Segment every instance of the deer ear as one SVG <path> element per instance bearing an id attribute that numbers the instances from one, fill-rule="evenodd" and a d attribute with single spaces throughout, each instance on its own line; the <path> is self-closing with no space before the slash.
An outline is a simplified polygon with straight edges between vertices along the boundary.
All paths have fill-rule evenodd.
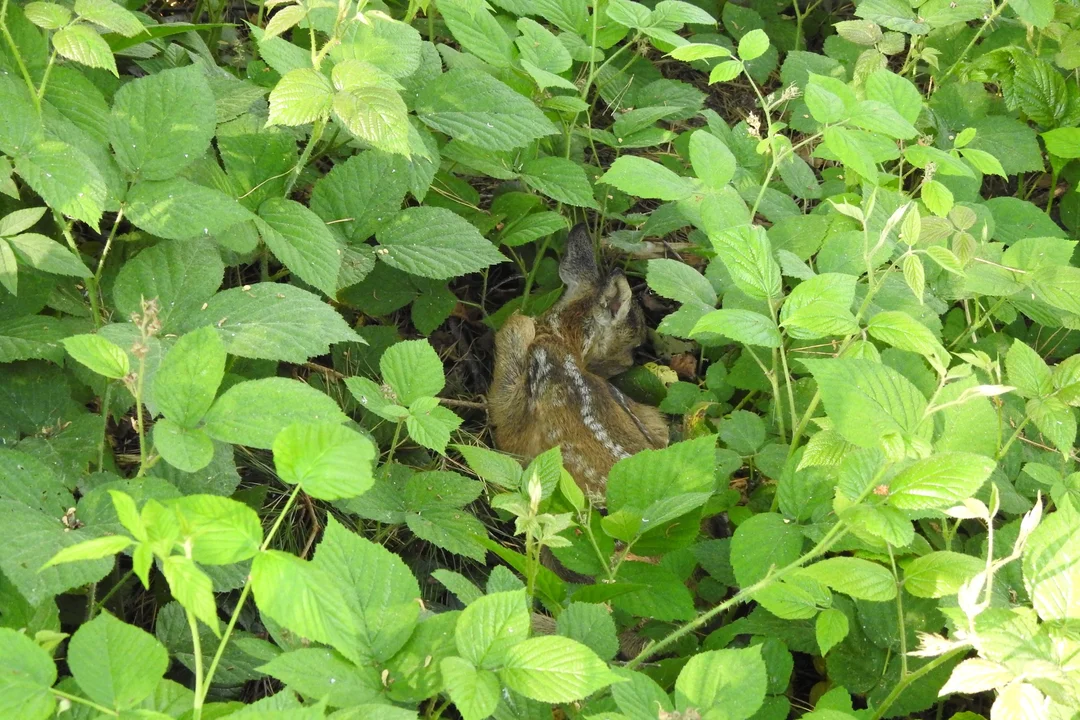
<path id="1" fill-rule="evenodd" d="M 605 320 L 613 324 L 624 321 L 630 312 L 632 305 L 632 291 L 624 274 L 620 271 L 615 271 L 608 279 L 600 295 L 600 309 Z"/>
<path id="2" fill-rule="evenodd" d="M 567 238 L 566 249 L 559 268 L 559 275 L 561 279 L 567 286 L 567 296 L 575 296 L 581 288 L 592 286 L 597 282 L 599 275 L 593 251 L 593 244 L 585 224 L 578 224 L 571 229 Z"/>

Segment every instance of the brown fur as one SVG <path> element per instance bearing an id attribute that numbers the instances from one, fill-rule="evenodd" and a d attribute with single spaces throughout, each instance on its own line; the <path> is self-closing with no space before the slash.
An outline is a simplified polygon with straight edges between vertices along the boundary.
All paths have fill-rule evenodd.
<path id="1" fill-rule="evenodd" d="M 514 314 L 496 335 L 496 365 L 487 400 L 497 448 L 530 459 L 556 445 L 561 447 L 564 465 L 591 501 L 603 507 L 607 475 L 616 461 L 646 448 L 663 448 L 669 443 L 667 422 L 656 408 L 632 401 L 606 380 L 631 366 L 633 350 L 644 340 L 645 330 L 641 309 L 633 300 L 628 283 L 620 270 L 601 278 L 593 256 L 592 243 L 582 225 L 572 229 L 559 273 L 568 288 L 560 302 L 536 319 Z"/>

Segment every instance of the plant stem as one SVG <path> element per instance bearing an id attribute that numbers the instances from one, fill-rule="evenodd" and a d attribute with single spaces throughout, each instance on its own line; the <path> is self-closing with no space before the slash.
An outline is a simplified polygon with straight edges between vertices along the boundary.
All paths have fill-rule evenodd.
<path id="1" fill-rule="evenodd" d="M 205 676 L 201 695 L 197 694 L 196 698 L 200 706 L 204 702 L 228 641 L 235 627 L 246 600 L 251 591 L 250 574 L 244 584 L 239 598 L 216 650 Z M 298 496 L 301 489 L 301 484 L 297 484 L 290 494 L 281 512 L 260 546 L 260 552 L 265 552 Z"/>
<path id="2" fill-rule="evenodd" d="M 953 73 L 958 67 L 975 45 L 989 25 L 996 19 L 1005 8 L 1008 2 L 1002 2 L 996 6 L 992 6 L 992 11 L 953 64 L 941 78 L 938 82 L 939 85 Z"/>
<path id="3" fill-rule="evenodd" d="M 196 618 L 190 610 L 185 610 L 193 642 L 193 649 L 195 668 L 195 683 L 193 705 L 193 720 L 201 720 L 201 716 L 205 693 L 203 686 L 204 681 L 203 668 L 203 659 L 201 649 L 201 642 Z"/>
<path id="4" fill-rule="evenodd" d="M 901 667 L 900 673 L 902 678 L 908 674 L 907 653 L 907 642 L 902 598 L 903 590 L 903 585 L 899 575 L 892 546 L 891 544 L 887 544 L 888 551 L 892 573 L 897 585 L 897 594 L 896 601 L 899 639 L 900 649 L 899 648 Z"/>
<path id="5" fill-rule="evenodd" d="M 996 459 L 999 460 L 1005 456 L 1011 446 L 1020 435 L 1030 418 L 1026 417 L 1017 426 L 1014 432 L 998 452 Z"/>
<path id="6" fill-rule="evenodd" d="M 327 122 L 325 119 L 319 119 L 314 123 L 311 135 L 295 168 L 293 173 L 287 182 L 284 193 L 285 197 L 288 197 L 307 164 L 316 145 L 321 137 Z"/>
<path id="7" fill-rule="evenodd" d="M 108 434 L 107 424 L 109 415 L 109 409 L 111 400 L 112 382 L 107 380 L 103 397 L 102 405 L 103 427 L 103 432 L 98 450 L 97 467 L 99 472 L 104 472 L 104 457 Z"/>
<path id="8" fill-rule="evenodd" d="M 49 691 L 57 697 L 92 708 L 102 714 L 114 717 L 118 717 L 119 713 L 113 709 L 100 705 L 85 698 L 65 692 L 55 688 L 50 688 Z"/>
<path id="9" fill-rule="evenodd" d="M 749 599 L 754 594 L 789 574 L 811 560 L 825 553 L 848 532 L 847 523 L 839 519 L 813 548 L 794 561 L 740 591 L 735 596 L 704 613 L 694 620 L 682 626 L 660 641 L 651 642 L 640 653 L 627 663 L 627 669 L 633 669 L 650 657 L 676 641 L 683 636 L 701 627 L 718 615 L 730 608 Z M 852 504 L 857 505 L 863 502 L 874 490 L 892 464 L 887 462 L 879 469 L 874 478 Z"/>
<path id="10" fill-rule="evenodd" d="M 660 641 L 652 641 L 635 657 L 626 664 L 627 669 L 633 669 L 650 657 L 687 634 L 701 627 L 726 610 L 747 600 L 754 594 L 797 569 L 810 560 L 826 552 L 847 530 L 843 522 L 838 522 L 811 550 L 796 560 L 737 593 L 735 596 L 704 613 L 694 620 L 682 626 Z"/>
<path id="11" fill-rule="evenodd" d="M 126 581 L 134 575 L 134 570 L 129 569 L 113 586 L 101 599 L 96 602 L 92 615 L 95 615 L 103 609 L 105 604 L 123 585 Z"/>
<path id="12" fill-rule="evenodd" d="M 395 429 L 391 443 L 385 463 L 388 465 L 392 460 L 398 444 L 401 429 L 403 425 L 403 421 L 398 421 L 395 425 Z"/>
<path id="13" fill-rule="evenodd" d="M 875 709 L 870 717 L 870 720 L 880 720 L 892 705 L 909 685 L 921 678 L 960 653 L 971 649 L 965 645 L 951 650 L 927 663 L 911 673 L 901 677 L 887 697 L 883 700 L 881 705 Z"/>
<path id="14" fill-rule="evenodd" d="M 39 118 L 41 114 L 41 100 L 37 93 L 37 90 L 13 37 L 10 32 L 6 22 L 9 0 L 1 0 L 0 5 L 0 31 L 8 45 L 26 85 Z"/>
<path id="15" fill-rule="evenodd" d="M 39 100 L 43 99 L 51 72 L 54 65 L 57 54 L 55 48 L 51 53 L 42 78 L 41 84 L 38 88 L 36 93 Z"/>
<path id="16" fill-rule="evenodd" d="M 136 403 L 137 429 L 139 440 L 140 466 L 136 477 L 142 477 L 147 469 L 147 460 L 148 452 L 143 404 L 145 380 L 145 353 L 140 353 L 137 382 Z"/>
<path id="17" fill-rule="evenodd" d="M 123 206 L 121 206 L 112 225 L 96 269 L 94 276 L 95 284 L 99 284 L 104 269 L 104 265 L 116 235 L 124 213 Z"/>

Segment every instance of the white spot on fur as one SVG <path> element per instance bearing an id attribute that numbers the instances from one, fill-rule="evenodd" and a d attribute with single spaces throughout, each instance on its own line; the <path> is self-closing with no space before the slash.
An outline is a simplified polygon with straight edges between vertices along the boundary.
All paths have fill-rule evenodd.
<path id="1" fill-rule="evenodd" d="M 579 399 L 580 404 L 579 409 L 584 425 L 593 435 L 600 444 L 617 460 L 629 457 L 628 453 L 612 438 L 604 426 L 594 413 L 592 394 L 584 377 L 571 356 L 567 355 L 564 359 L 563 368 L 566 372 L 572 387 Z"/>

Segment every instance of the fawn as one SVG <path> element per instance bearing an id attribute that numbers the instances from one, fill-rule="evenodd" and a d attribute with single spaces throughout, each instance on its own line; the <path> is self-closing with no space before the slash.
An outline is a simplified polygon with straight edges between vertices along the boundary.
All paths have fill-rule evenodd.
<path id="1" fill-rule="evenodd" d="M 601 277 L 594 257 L 592 242 L 584 225 L 577 225 L 570 231 L 559 274 L 567 289 L 556 305 L 535 319 L 515 313 L 496 334 L 496 363 L 487 402 L 497 448 L 530 459 L 553 446 L 560 446 L 565 467 L 595 506 L 604 507 L 607 475 L 615 462 L 643 449 L 667 447 L 669 427 L 658 409 L 632 401 L 606 380 L 632 366 L 634 349 L 642 343 L 646 334 L 642 310 L 633 299 L 626 277 L 619 269 Z"/>

